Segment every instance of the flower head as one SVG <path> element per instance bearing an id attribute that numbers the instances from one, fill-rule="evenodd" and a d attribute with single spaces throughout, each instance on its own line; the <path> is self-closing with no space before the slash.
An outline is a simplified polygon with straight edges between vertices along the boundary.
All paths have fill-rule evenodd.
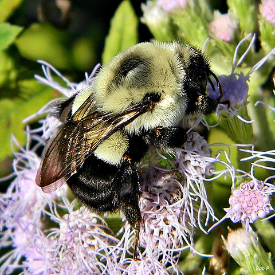
<path id="1" fill-rule="evenodd" d="M 260 6 L 260 12 L 267 22 L 272 23 L 270 24 L 275 25 L 275 2 L 272 0 L 263 0 L 261 5 Z"/>
<path id="2" fill-rule="evenodd" d="M 105 269 L 110 270 L 108 265 L 116 264 L 119 250 L 114 249 L 118 242 L 118 241 L 113 235 L 113 234 L 103 219 L 95 214 L 85 207 L 82 206 L 80 209 L 74 211 L 71 209 L 69 214 L 65 214 L 62 218 L 53 212 L 51 215 L 51 219 L 59 225 L 59 229 L 54 230 L 50 237 L 55 239 L 58 244 L 58 248 L 59 254 L 56 260 L 61 269 L 63 274 L 71 273 L 72 274 L 81 271 L 85 274 L 94 273 L 99 274 Z"/>
<path id="3" fill-rule="evenodd" d="M 164 11 L 169 12 L 171 12 L 177 9 L 178 8 L 183 8 L 188 4 L 188 0 L 158 0 L 157 3 L 157 5 L 161 7 Z"/>
<path id="4" fill-rule="evenodd" d="M 233 40 L 235 33 L 237 29 L 237 25 L 236 21 L 232 16 L 231 14 L 220 14 L 219 12 L 215 12 L 214 15 L 214 19 L 209 25 L 209 30 L 211 35 L 221 40 L 226 42 L 230 42 Z"/>
<path id="5" fill-rule="evenodd" d="M 32 268 L 34 269 L 34 260 L 39 258 L 37 254 L 41 254 L 41 261 L 44 261 L 45 265 L 44 271 L 46 270 L 48 265 L 44 251 L 40 251 L 38 247 L 45 247 L 45 244 L 48 242 L 42 232 L 43 224 L 42 220 L 45 214 L 45 206 L 53 206 L 55 200 L 52 200 L 58 196 L 58 193 L 48 197 L 46 197 L 40 189 L 35 184 L 35 177 L 39 165 L 40 159 L 33 150 L 29 150 L 29 143 L 26 149 L 21 148 L 14 138 L 14 141 L 21 151 L 15 153 L 15 158 L 13 164 L 14 174 L 15 178 L 5 194 L 0 194 L 1 208 L 0 220 L 2 221 L 3 230 L 1 233 L 0 246 L 3 247 L 12 245 L 13 251 L 2 265 L 0 269 L 0 274 L 6 274 L 7 271 L 15 269 L 19 267 L 19 263 L 24 258 L 27 260 L 22 264 L 28 269 L 29 263 L 28 256 L 33 257 L 33 264 Z"/>
<path id="6" fill-rule="evenodd" d="M 239 188 L 234 190 L 229 200 L 230 207 L 224 210 L 227 212 L 227 216 L 235 223 L 240 221 L 246 224 L 248 230 L 249 223 L 255 222 L 258 218 L 263 218 L 273 209 L 270 203 L 270 197 L 275 190 L 261 182 L 254 179 L 248 182 L 242 183 Z"/>
<path id="7" fill-rule="evenodd" d="M 166 11 L 161 8 L 158 4 L 153 1 L 147 1 L 146 4 L 141 4 L 141 8 L 143 12 L 143 17 L 141 18 L 141 22 L 147 25 L 150 30 L 158 41 L 173 41 L 175 38 L 173 34 L 172 28 L 169 16 Z"/>
<path id="8" fill-rule="evenodd" d="M 144 163 L 141 164 L 141 173 L 142 177 L 140 205 L 143 223 L 142 222 L 140 237 L 140 244 L 144 249 L 142 256 L 151 259 L 161 259 L 161 264 L 167 265 L 169 262 L 175 269 L 180 251 L 190 249 L 195 253 L 193 239 L 196 228 L 199 228 L 204 231 L 201 221 L 204 220 L 206 224 L 210 217 L 215 218 L 213 210 L 207 200 L 207 196 L 204 183 L 205 179 L 212 175 L 214 159 L 210 157 L 209 147 L 203 137 L 191 130 L 187 135 L 187 140 L 182 149 L 177 149 L 173 151 L 174 158 L 168 158 L 158 152 L 150 152 L 149 166 Z M 164 167 L 159 163 L 164 159 L 168 162 Z"/>
<path id="9" fill-rule="evenodd" d="M 240 58 L 237 63 L 237 56 L 240 46 L 252 35 L 250 34 L 241 40 L 236 48 L 233 60 L 232 70 L 230 75 L 223 75 L 219 76 L 219 80 L 223 88 L 224 94 L 220 102 L 228 102 L 228 104 L 220 104 L 218 108 L 217 113 L 228 113 L 232 117 L 238 114 L 238 109 L 246 104 L 246 100 L 248 96 L 248 91 L 249 87 L 248 83 L 250 79 L 250 75 L 261 67 L 267 60 L 271 56 L 275 54 L 275 48 L 266 56 L 253 66 L 251 70 L 246 74 L 240 73 L 236 73 L 235 70 L 242 62 L 245 57 L 255 42 L 256 36 L 254 35 L 249 46 L 245 52 Z M 219 96 L 219 90 L 216 83 L 216 86 L 214 91 L 209 84 L 207 89 L 210 97 L 213 99 L 217 99 Z"/>

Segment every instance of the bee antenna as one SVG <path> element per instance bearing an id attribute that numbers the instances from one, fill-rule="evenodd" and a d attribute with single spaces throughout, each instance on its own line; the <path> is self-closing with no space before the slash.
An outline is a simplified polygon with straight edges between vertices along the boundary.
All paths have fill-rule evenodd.
<path id="1" fill-rule="evenodd" d="M 213 90 L 215 91 L 215 87 L 211 79 L 212 78 L 208 78 L 208 80 Z"/>
<path id="2" fill-rule="evenodd" d="M 217 99 L 217 100 L 219 103 L 224 95 L 224 92 L 222 88 L 221 84 L 217 76 L 211 71 L 210 70 L 210 75 L 212 75 L 216 81 L 218 88 L 220 92 L 220 95 Z M 215 90 L 213 83 L 209 78 L 210 85 L 212 86 L 213 90 Z"/>

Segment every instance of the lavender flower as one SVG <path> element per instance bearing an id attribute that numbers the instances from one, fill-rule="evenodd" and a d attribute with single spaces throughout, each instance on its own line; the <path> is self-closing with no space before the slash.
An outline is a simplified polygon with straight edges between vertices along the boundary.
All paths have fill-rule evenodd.
<path id="1" fill-rule="evenodd" d="M 236 30 L 237 30 L 237 25 L 236 21 L 231 14 L 222 14 L 218 12 L 214 12 L 214 19 L 208 26 L 210 34 L 215 37 L 223 41 L 228 42 L 232 42 L 234 38 Z"/>
<path id="2" fill-rule="evenodd" d="M 20 148 L 15 139 L 14 142 L 21 150 L 19 153 L 15 153 L 15 159 L 13 163 L 14 174 L 15 178 L 9 187 L 6 193 L 0 195 L 1 201 L 1 214 L 0 219 L 2 227 L 0 246 L 4 247 L 12 245 L 14 249 L 8 254 L 3 257 L 0 261 L 5 261 L 0 268 L 0 274 L 8 273 L 19 267 L 23 268 L 28 266 L 28 260 L 20 264 L 21 260 L 29 255 L 37 254 L 38 248 L 42 246 L 47 242 L 43 236 L 41 230 L 43 225 L 42 221 L 45 213 L 44 210 L 47 205 L 51 206 L 53 202 L 53 198 L 59 195 L 61 190 L 57 193 L 47 198 L 43 193 L 34 183 L 37 169 L 40 161 L 34 151 L 30 151 L 27 144 L 27 149 Z M 45 271 L 48 265 L 45 263 Z M 41 255 L 45 256 L 42 251 Z"/>
<path id="3" fill-rule="evenodd" d="M 147 1 L 146 4 L 141 4 L 141 8 L 143 12 L 143 17 L 141 18 L 141 22 L 147 25 L 150 30 L 154 35 L 158 41 L 171 41 L 175 38 L 174 37 L 170 20 L 169 16 L 165 10 L 164 10 L 157 4 L 153 1 Z"/>
<path id="4" fill-rule="evenodd" d="M 188 0 L 158 0 L 157 3 L 157 5 L 163 9 L 164 11 L 169 12 L 175 11 L 176 9 L 180 8 L 184 8 L 188 4 Z"/>
<path id="5" fill-rule="evenodd" d="M 35 76 L 39 82 L 54 89 L 60 94 L 60 98 L 54 99 L 33 115 L 25 119 L 25 123 L 42 115 L 48 115 L 39 121 L 39 129 L 26 129 L 28 142 L 26 148 L 20 147 L 13 137 L 12 142 L 19 150 L 14 153 L 13 174 L 3 179 L 12 181 L 6 192 L 0 194 L 0 247 L 5 249 L 0 258 L 0 274 L 20 273 L 25 274 L 116 274 L 180 274 L 188 269 L 188 274 L 206 274 L 208 268 L 215 267 L 211 272 L 226 272 L 225 255 L 220 253 L 221 243 L 218 236 L 207 236 L 209 222 L 216 222 L 209 230 L 228 218 L 234 223 L 240 222 L 246 228 L 228 234 L 228 238 L 224 243 L 229 253 L 241 267 L 243 273 L 256 274 L 263 271 L 267 274 L 274 274 L 270 256 L 262 248 L 256 235 L 249 226 L 256 221 L 274 218 L 271 201 L 274 191 L 275 152 L 272 139 L 267 132 L 274 132 L 273 116 L 266 114 L 275 112 L 274 106 L 261 95 L 262 85 L 270 75 L 271 68 L 255 73 L 264 63 L 275 65 L 271 59 L 275 53 L 272 33 L 275 22 L 273 1 L 267 0 L 259 4 L 258 27 L 259 39 L 253 55 L 251 50 L 256 44 L 256 36 L 249 34 L 239 42 L 235 50 L 232 68 L 226 67 L 227 61 L 219 61 L 233 49 L 233 44 L 239 35 L 236 30 L 241 28 L 241 33 L 247 33 L 246 26 L 254 31 L 256 14 L 253 10 L 254 4 L 243 1 L 228 1 L 228 14 L 214 13 L 210 2 L 181 0 L 149 0 L 142 4 L 143 16 L 140 20 L 147 25 L 157 41 L 185 40 L 196 46 L 201 46 L 209 35 L 214 37 L 213 44 L 219 46 L 210 50 L 209 58 L 213 68 L 223 74 L 218 77 L 225 92 L 215 114 L 206 117 L 184 116 L 181 127 L 186 130 L 187 141 L 182 147 L 165 151 L 153 147 L 137 166 L 140 177 L 139 186 L 140 191 L 139 204 L 142 217 L 137 255 L 137 260 L 133 258 L 136 238 L 135 231 L 120 214 L 116 213 L 111 216 L 107 213 L 100 216 L 76 201 L 66 184 L 49 194 L 43 193 L 35 183 L 35 177 L 41 160 L 38 154 L 61 122 L 49 114 L 55 110 L 56 104 L 94 85 L 94 78 L 98 65 L 81 83 L 72 83 L 48 63 L 41 61 L 44 76 Z M 216 188 L 231 188 L 232 192 L 223 218 L 219 222 L 213 209 L 218 209 Z M 261 239 L 266 242 L 275 237 L 275 230 L 269 221 L 255 223 L 259 233 L 263 235 L 267 232 L 269 236 Z M 208 126 L 211 141 L 214 136 L 216 144 L 210 144 L 197 130 Z M 235 144 L 227 146 L 221 143 L 219 129 L 224 131 Z M 215 83 L 215 92 L 209 84 L 207 95 L 214 99 L 220 98 L 220 91 Z M 269 108 L 251 118 L 249 116 L 259 103 Z M 120 16 L 115 16 L 113 26 L 120 26 L 116 23 L 124 17 L 125 10 L 119 9 Z M 209 253 L 215 255 L 208 266 L 202 257 L 210 257 Z M 222 67 L 214 68 L 216 59 Z M 249 45 L 241 56 L 245 43 Z M 268 127 L 257 127 L 258 122 Z M 273 247 L 266 245 L 273 254 Z M 209 200 L 209 193 L 215 199 Z M 265 140 L 258 137 L 267 135 Z M 229 196 L 222 195 L 223 201 Z M 218 131 L 212 131 L 216 126 Z M 226 151 L 220 148 L 226 146 Z"/>
<path id="6" fill-rule="evenodd" d="M 162 259 L 158 264 L 166 265 L 171 264 L 174 271 L 177 271 L 177 265 L 180 251 L 188 249 L 200 255 L 199 251 L 195 251 L 193 238 L 197 227 L 205 233 L 204 226 L 207 225 L 209 218 L 216 219 L 214 212 L 208 201 L 204 181 L 210 181 L 212 176 L 214 175 L 213 179 L 220 176 L 225 172 L 221 171 L 215 175 L 214 166 L 218 159 L 210 157 L 210 151 L 207 143 L 197 132 L 191 131 L 187 135 L 187 140 L 182 149 L 178 149 L 173 152 L 174 158 L 166 158 L 167 163 L 165 168 L 159 164 L 156 166 L 165 156 L 158 152 L 150 152 L 148 162 L 141 163 L 142 186 L 141 184 L 142 193 L 140 200 L 140 207 L 143 219 L 140 236 L 140 244 L 144 249 L 141 258 L 149 258 L 152 262 L 157 259 Z M 202 224 L 202 219 L 206 225 Z"/>
<path id="7" fill-rule="evenodd" d="M 83 274 L 101 274 L 106 269 L 111 270 L 112 265 L 116 265 L 119 250 L 114 248 L 118 242 L 109 228 L 103 219 L 93 213 L 84 206 L 77 210 L 73 210 L 73 206 L 69 206 L 69 213 L 61 217 L 56 213 L 51 213 L 50 215 L 52 220 L 58 224 L 59 229 L 53 230 L 50 236 L 56 241 L 57 245 L 54 251 L 59 251 L 55 260 L 61 274 L 75 274 L 80 271 Z"/>
<path id="8" fill-rule="evenodd" d="M 220 100 L 223 102 L 228 102 L 228 105 L 224 104 L 220 104 L 217 111 L 218 114 L 223 113 L 228 113 L 231 117 L 236 116 L 242 119 L 238 113 L 238 109 L 246 104 L 246 102 L 248 95 L 248 91 L 249 87 L 248 83 L 250 79 L 250 75 L 257 70 L 266 62 L 268 58 L 275 54 L 275 48 L 266 56 L 253 66 L 251 70 L 246 74 L 240 73 L 236 73 L 235 70 L 242 62 L 255 42 L 256 38 L 254 34 L 249 46 L 245 52 L 240 58 L 237 63 L 237 56 L 240 46 L 252 35 L 250 34 L 241 40 L 236 48 L 233 60 L 232 70 L 230 75 L 220 75 L 219 80 L 223 88 L 224 94 L 223 98 Z M 210 97 L 214 99 L 219 97 L 219 90 L 217 86 L 215 88 L 215 92 L 209 85 L 207 89 Z"/>
<path id="9" fill-rule="evenodd" d="M 227 213 L 226 216 L 230 218 L 234 223 L 239 222 L 244 222 L 248 231 L 249 223 L 255 222 L 259 218 L 263 218 L 273 209 L 270 203 L 270 196 L 275 192 L 275 188 L 268 186 L 262 182 L 258 181 L 255 179 L 248 182 L 245 182 L 240 185 L 240 187 L 234 190 L 229 200 L 230 207 L 225 209 Z"/>
<path id="10" fill-rule="evenodd" d="M 265 18 L 265 20 L 273 25 L 275 25 L 275 2 L 272 0 L 263 0 L 261 5 L 260 6 L 260 11 L 261 15 Z"/>
<path id="11" fill-rule="evenodd" d="M 275 191 L 275 186 L 268 182 L 273 180 L 275 176 L 273 175 L 267 178 L 263 181 L 257 180 L 253 173 L 256 166 L 267 170 L 274 171 L 275 155 L 275 151 L 273 150 L 266 152 L 255 151 L 252 147 L 252 150 L 240 149 L 243 152 L 252 154 L 251 156 L 243 158 L 242 161 L 249 161 L 256 159 L 255 161 L 251 163 L 251 170 L 249 174 L 247 172 L 239 170 L 241 174 L 238 180 L 243 182 L 237 187 L 233 186 L 230 198 L 229 199 L 229 207 L 224 209 L 226 211 L 226 215 L 219 221 L 212 226 L 209 230 L 210 231 L 225 219 L 230 218 L 233 223 L 241 222 L 245 225 L 247 230 L 249 229 L 249 224 L 255 222 L 256 220 L 265 218 L 270 212 L 274 210 L 271 204 L 271 197 Z M 268 219 L 274 217 L 273 213 Z M 251 178 L 251 180 L 247 180 L 247 176 Z"/>
<path id="12" fill-rule="evenodd" d="M 35 184 L 35 178 L 39 163 L 39 159 L 34 152 L 27 149 L 20 148 L 21 152 L 15 153 L 14 168 L 16 178 L 12 183 L 8 190 L 5 194 L 1 194 L 1 214 L 0 218 L 2 230 L 0 243 L 1 247 L 13 246 L 13 250 L 1 258 L 2 265 L 0 269 L 0 274 L 8 274 L 19 268 L 33 274 L 51 274 L 55 273 L 64 274 L 75 274 L 81 271 L 85 274 L 95 273 L 99 274 L 108 267 L 116 265 L 117 261 L 118 253 L 121 249 L 115 247 L 118 241 L 102 219 L 83 206 L 79 210 L 73 211 L 73 206 L 67 201 L 66 196 L 67 187 L 65 185 L 56 192 L 51 194 L 44 194 Z M 46 233 L 47 224 L 50 219 L 58 225 L 59 229 L 51 229 L 49 234 Z M 57 213 L 61 211 L 70 212 L 62 217 Z M 49 210 L 45 211 L 48 206 Z"/>

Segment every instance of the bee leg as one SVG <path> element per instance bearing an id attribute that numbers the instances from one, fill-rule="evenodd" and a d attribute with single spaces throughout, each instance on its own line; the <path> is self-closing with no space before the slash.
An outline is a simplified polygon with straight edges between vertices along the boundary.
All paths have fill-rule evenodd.
<path id="1" fill-rule="evenodd" d="M 136 259 L 137 261 L 137 255 L 138 257 L 137 253 L 139 245 L 139 241 L 140 227 L 140 222 L 137 222 L 134 227 L 135 235 L 134 253 L 133 257 L 135 261 Z"/>
<path id="2" fill-rule="evenodd" d="M 119 202 L 120 200 L 120 208 L 127 220 L 135 231 L 134 257 L 135 261 L 137 259 L 137 255 L 139 240 L 140 225 L 141 219 L 141 215 L 138 203 L 139 191 L 139 179 L 138 174 L 129 156 L 125 154 L 123 157 L 120 169 L 116 177 L 115 182 L 116 180 L 116 185 L 120 189 L 118 193 L 120 197 Z"/>
<path id="3" fill-rule="evenodd" d="M 199 95 L 197 98 L 196 105 L 195 109 L 200 113 L 207 115 L 212 113 L 215 112 L 217 107 L 220 102 L 219 100 L 214 100 L 209 97 L 206 95 Z"/>
<path id="4" fill-rule="evenodd" d="M 183 128 L 177 127 L 165 127 L 159 126 L 150 131 L 145 135 L 145 139 L 147 143 L 151 144 L 157 147 L 162 147 L 179 148 L 184 144 L 187 138 L 186 136 L 186 132 Z"/>

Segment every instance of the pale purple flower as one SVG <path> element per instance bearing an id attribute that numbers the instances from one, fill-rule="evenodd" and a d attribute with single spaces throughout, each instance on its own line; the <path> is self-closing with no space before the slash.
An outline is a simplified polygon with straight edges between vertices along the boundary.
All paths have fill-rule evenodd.
<path id="1" fill-rule="evenodd" d="M 59 272 L 59 268 L 56 264 L 56 244 L 55 240 L 46 237 L 42 230 L 35 233 L 37 234 L 28 235 L 28 237 L 32 242 L 25 248 L 24 252 L 24 256 L 25 260 L 22 263 L 22 268 L 25 274 L 54 274 Z"/>
<path id="2" fill-rule="evenodd" d="M 271 150 L 266 152 L 255 151 L 253 145 L 251 149 L 240 149 L 241 151 L 252 154 L 251 155 L 240 160 L 243 161 L 251 161 L 251 170 L 249 173 L 239 170 L 237 171 L 240 173 L 238 181 L 240 181 L 243 177 L 243 182 L 237 187 L 233 184 L 231 195 L 229 199 L 229 207 L 224 209 L 226 211 L 226 215 L 211 227 L 208 232 L 221 223 L 225 219 L 230 218 L 234 223 L 241 222 L 245 225 L 248 231 L 249 224 L 254 222 L 259 219 L 267 219 L 272 218 L 274 214 L 268 217 L 266 217 L 270 212 L 274 210 L 270 202 L 271 197 L 275 191 L 275 186 L 268 182 L 275 178 L 275 175 L 269 177 L 262 181 L 258 180 L 254 175 L 254 171 L 255 167 L 262 168 L 266 170 L 275 171 L 274 165 L 275 161 L 275 150 Z M 236 175 L 232 174 L 232 180 L 237 179 Z"/>
<path id="3" fill-rule="evenodd" d="M 213 180 L 223 175 L 227 175 L 229 170 L 215 171 L 214 162 L 220 162 L 218 154 L 214 159 L 210 153 L 210 148 L 205 139 L 191 129 L 187 133 L 187 140 L 181 149 L 174 149 L 170 152 L 173 157 L 167 159 L 163 152 L 153 149 L 139 166 L 142 178 L 140 204 L 142 218 L 140 237 L 139 261 L 134 261 L 132 256 L 135 237 L 133 231 L 127 223 L 115 237 L 104 220 L 85 207 L 76 208 L 67 198 L 67 186 L 64 185 L 52 194 L 44 194 L 35 184 L 35 178 L 40 160 L 36 155 L 36 149 L 45 144 L 44 140 L 51 136 L 59 122 L 49 117 L 41 121 L 43 127 L 37 130 L 27 130 L 30 138 L 38 140 L 38 145 L 31 150 L 27 149 L 17 155 L 14 166 L 15 173 L 17 177 L 6 194 L 1 195 L 2 226 L 5 230 L 1 237 L 1 246 L 13 246 L 14 250 L 3 258 L 2 273 L 19 268 L 31 274 L 122 274 L 144 273 L 165 274 L 178 271 L 177 265 L 181 251 L 189 249 L 194 253 L 203 256 L 199 251 L 195 251 L 193 238 L 196 230 L 199 229 L 206 233 L 205 228 L 210 218 L 216 219 L 212 208 L 208 201 L 205 182 Z M 67 97 L 93 84 L 93 74 L 80 84 L 72 84 L 57 71 L 48 64 L 44 64 L 43 68 L 46 78 L 38 77 L 40 81 L 54 88 Z M 51 70 L 67 83 L 68 88 L 64 88 L 54 81 L 51 75 Z M 43 113 L 52 111 L 52 103 L 33 116 Z M 20 225 L 11 213 L 16 213 L 20 220 Z M 187 118 L 184 122 L 184 128 L 188 128 Z M 164 158 L 166 162 L 165 167 L 160 164 Z M 229 164 L 224 163 L 227 169 L 231 169 Z M 23 187 L 26 183 L 30 188 Z M 42 132 L 43 137 L 38 136 Z"/>
<path id="4" fill-rule="evenodd" d="M 226 42 L 230 42 L 233 41 L 237 28 L 237 23 L 235 19 L 233 18 L 232 14 L 221 14 L 220 12 L 216 11 L 214 14 L 214 19 L 208 26 L 210 34 L 215 37 L 221 40 Z"/>
<path id="5" fill-rule="evenodd" d="M 143 17 L 141 18 L 141 22 L 142 22 L 149 25 L 150 26 L 157 26 L 163 22 L 168 22 L 168 17 L 166 13 L 162 8 L 151 1 L 147 1 L 146 4 L 142 3 L 141 6 L 141 8 L 143 12 Z"/>
<path id="6" fill-rule="evenodd" d="M 215 173 L 214 168 L 214 163 L 220 161 L 210 156 L 210 149 L 204 138 L 194 131 L 187 132 L 187 140 L 182 149 L 177 149 L 173 151 L 174 158 L 166 158 L 168 163 L 167 167 L 162 167 L 157 159 L 166 157 L 157 151 L 155 152 L 150 152 L 149 157 L 145 162 L 141 164 L 141 173 L 142 177 L 140 205 L 142 216 L 142 223 L 140 237 L 140 244 L 144 249 L 140 256 L 150 259 L 152 262 L 157 259 L 161 259 L 158 264 L 166 265 L 169 263 L 174 271 L 177 271 L 177 264 L 180 252 L 189 248 L 193 252 L 199 254 L 199 251 L 195 251 L 193 245 L 193 237 L 197 228 L 205 232 L 204 226 L 207 225 L 208 221 L 211 217 L 215 220 L 214 212 L 208 201 L 205 186 L 205 180 L 210 180 Z M 217 172 L 218 178 L 223 172 Z M 204 220 L 205 225 L 201 224 L 202 220 Z"/>
<path id="7" fill-rule="evenodd" d="M 254 223 L 258 218 L 263 218 L 273 209 L 270 203 L 270 196 L 275 192 L 275 188 L 268 186 L 262 182 L 255 179 L 248 182 L 243 182 L 239 187 L 232 191 L 232 194 L 229 200 L 230 207 L 225 209 L 227 213 L 226 216 L 231 219 L 234 223 L 241 222 L 245 224 L 248 230 L 249 223 Z"/>
<path id="8" fill-rule="evenodd" d="M 163 9 L 164 11 L 169 12 L 175 11 L 175 10 L 179 8 L 183 8 L 186 7 L 189 1 L 190 0 L 157 0 L 157 5 Z"/>
<path id="9" fill-rule="evenodd" d="M 260 12 L 262 16 L 263 16 L 265 20 L 275 26 L 275 1 L 273 0 L 263 0 L 261 5 L 260 6 Z"/>
<path id="10" fill-rule="evenodd" d="M 1 234 L 0 245 L 2 247 L 12 246 L 13 250 L 8 254 L 4 255 L 1 261 L 4 261 L 0 269 L 0 274 L 6 274 L 19 267 L 25 267 L 24 263 L 19 264 L 21 260 L 37 248 L 36 242 L 40 241 L 35 236 L 41 236 L 41 230 L 43 226 L 43 219 L 45 215 L 45 207 L 54 205 L 53 198 L 59 195 L 57 194 L 47 197 L 44 194 L 35 184 L 35 178 L 40 160 L 34 151 L 30 150 L 28 142 L 26 149 L 21 148 L 17 143 L 15 139 L 12 141 L 18 146 L 21 151 L 14 153 L 15 157 L 13 162 L 14 176 L 15 178 L 9 187 L 6 193 L 0 194 L 1 208 L 0 218 L 2 230 Z"/>
<path id="11" fill-rule="evenodd" d="M 151 182 L 150 190 L 147 192 L 142 192 L 140 200 L 140 207 L 142 214 L 142 223 L 140 237 L 140 246 L 145 248 L 144 255 L 152 261 L 162 258 L 158 264 L 165 266 L 169 263 L 176 265 L 178 259 L 178 255 L 181 250 L 188 249 L 192 245 L 193 229 L 188 223 L 190 219 L 184 208 L 185 201 L 182 197 L 180 183 L 178 183 L 174 177 L 169 178 L 169 176 L 163 175 L 157 182 Z"/>
<path id="12" fill-rule="evenodd" d="M 254 65 L 248 73 L 244 75 L 243 73 L 236 73 L 235 70 L 242 62 L 249 51 L 254 44 L 256 40 L 256 36 L 254 34 L 250 44 L 246 51 L 240 58 L 237 63 L 237 56 L 240 46 L 252 35 L 250 34 L 241 40 L 236 48 L 233 60 L 232 70 L 230 75 L 222 75 L 218 76 L 220 82 L 224 92 L 224 96 L 222 97 L 221 102 L 228 102 L 228 104 L 219 104 L 217 111 L 217 115 L 223 112 L 228 113 L 231 117 L 236 116 L 242 119 L 238 113 L 238 109 L 245 104 L 247 99 L 249 86 L 248 83 L 250 79 L 250 75 L 257 70 L 266 62 L 268 58 L 275 54 L 275 48 L 267 55 Z M 215 90 L 213 90 L 209 84 L 207 88 L 209 96 L 213 99 L 219 98 L 220 92 L 216 83 Z"/>
<path id="13" fill-rule="evenodd" d="M 165 275 L 172 274 L 167 269 L 167 267 L 156 260 L 152 262 L 152 259 L 149 258 L 145 256 L 141 260 L 137 261 L 133 260 L 134 259 L 129 259 L 127 265 L 128 265 L 124 272 L 121 274 L 126 275 L 141 275 L 150 274 Z"/>
<path id="14" fill-rule="evenodd" d="M 115 238 L 105 222 L 102 218 L 95 214 L 90 210 L 83 206 L 77 210 L 73 210 L 73 206 L 68 207 L 69 213 L 61 217 L 56 213 L 51 213 L 50 215 L 52 220 L 58 224 L 59 228 L 51 231 L 53 232 L 49 235 L 56 241 L 57 245 L 55 249 L 58 253 L 55 260 L 61 274 L 77 274 L 78 272 L 82 274 L 101 274 L 110 270 L 115 267 L 118 268 L 117 263 L 119 256 L 120 249 L 115 249 L 119 241 Z"/>
<path id="15" fill-rule="evenodd" d="M 230 218 L 233 223 L 242 222 L 245 226 L 248 231 L 249 224 L 255 222 L 256 220 L 265 218 L 270 212 L 274 210 L 270 202 L 270 197 L 275 191 L 275 186 L 267 182 L 270 179 L 275 177 L 273 176 L 265 180 L 267 181 L 260 181 L 253 177 L 250 181 L 245 181 L 241 183 L 239 187 L 233 189 L 231 195 L 229 199 L 229 207 L 224 209 L 226 211 L 226 215 L 209 229 L 208 232 L 221 223 L 225 219 Z M 270 216 L 269 218 L 274 217 Z"/>

